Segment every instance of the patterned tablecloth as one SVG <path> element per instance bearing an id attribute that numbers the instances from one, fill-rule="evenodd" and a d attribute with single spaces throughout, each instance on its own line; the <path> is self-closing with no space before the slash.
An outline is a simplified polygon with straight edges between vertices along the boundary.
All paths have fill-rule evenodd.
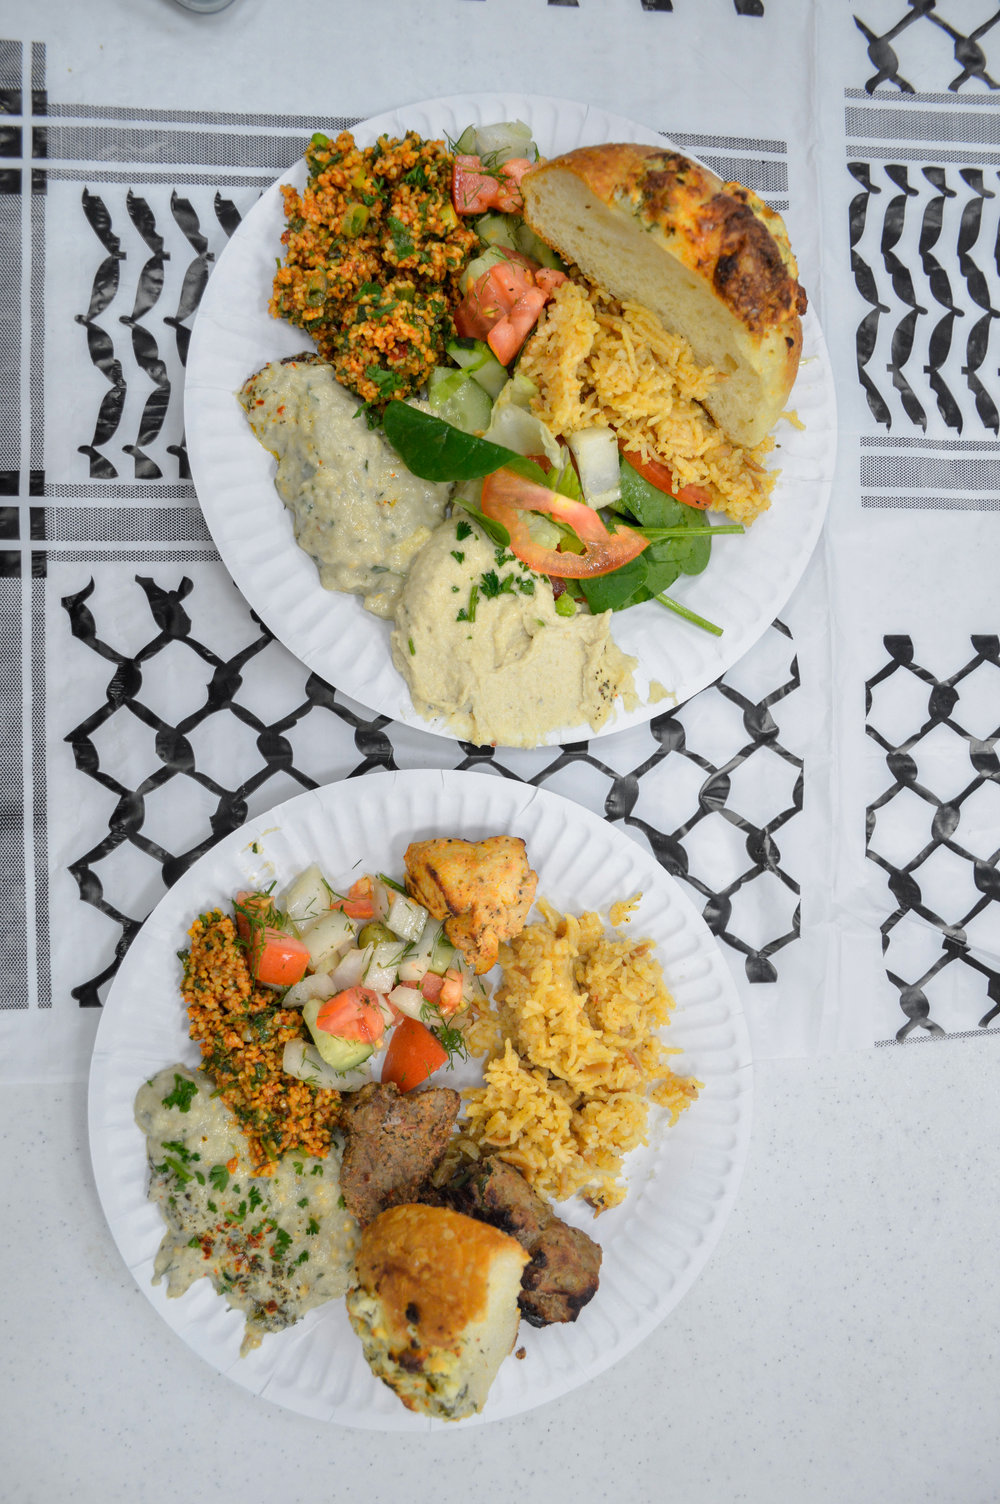
<path id="1" fill-rule="evenodd" d="M 472 768 L 554 789 L 600 813 L 648 848 L 697 902 L 738 978 L 759 1057 L 990 1032 L 1000 1010 L 997 518 L 1000 496 L 1000 16 L 986 0 L 853 0 L 836 6 L 765 0 L 614 0 L 598 18 L 568 0 L 517 0 L 546 44 L 557 35 L 567 60 L 555 91 L 632 116 L 761 194 L 787 217 L 806 286 L 830 341 L 842 430 L 837 478 L 824 540 L 795 595 L 755 648 L 718 683 L 639 729 L 527 753 L 448 741 L 387 721 L 305 669 L 246 607 L 214 549 L 190 478 L 182 408 L 185 357 L 200 298 L 220 252 L 262 190 L 295 161 L 311 131 L 349 128 L 361 115 L 446 92 L 447 73 L 418 47 L 358 85 L 344 54 L 290 95 L 213 77 L 209 56 L 176 74 L 177 38 L 188 31 L 260 68 L 265 0 L 241 0 L 217 17 L 193 19 L 162 0 L 141 17 L 142 51 L 108 31 L 108 50 L 72 48 L 54 3 L 6 20 L 0 48 L 0 925 L 0 1075 L 4 1079 L 77 1079 L 85 1073 L 96 1020 L 119 961 L 164 889 L 220 836 L 299 790 L 385 768 Z M 434 1 L 434 7 L 486 36 L 505 0 Z M 350 21 L 351 44 L 373 47 L 389 12 L 405 27 L 408 7 L 394 0 Z M 675 89 L 658 87 L 667 54 L 686 61 Z M 541 66 L 505 80 L 546 93 Z M 726 86 L 711 100 L 698 82 L 708 64 Z"/>

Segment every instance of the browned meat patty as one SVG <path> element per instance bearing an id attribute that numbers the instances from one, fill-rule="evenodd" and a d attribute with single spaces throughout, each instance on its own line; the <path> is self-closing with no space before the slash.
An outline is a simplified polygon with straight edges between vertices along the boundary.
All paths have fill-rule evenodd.
<path id="1" fill-rule="evenodd" d="M 443 1199 L 453 1208 L 492 1225 L 516 1238 L 533 1257 L 524 1272 L 519 1303 L 526 1320 L 536 1326 L 575 1320 L 580 1310 L 597 1294 L 602 1248 L 583 1231 L 573 1228 L 554 1215 L 546 1201 L 535 1192 L 516 1169 L 500 1159 L 491 1156 L 470 1171 L 463 1171 L 441 1191 Z"/>
<path id="2" fill-rule="evenodd" d="M 373 1083 L 343 1097 L 341 1125 L 347 1137 L 341 1171 L 341 1188 L 346 1206 L 363 1227 L 388 1207 L 417 1201 L 421 1186 L 442 1158 L 461 1104 L 458 1092 L 438 1086 L 400 1095 L 396 1085 Z"/>

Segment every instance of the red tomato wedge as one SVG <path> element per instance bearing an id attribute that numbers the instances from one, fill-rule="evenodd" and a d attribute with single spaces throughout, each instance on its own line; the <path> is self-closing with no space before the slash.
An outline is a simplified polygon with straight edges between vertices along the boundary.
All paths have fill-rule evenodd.
<path id="1" fill-rule="evenodd" d="M 394 1083 L 401 1092 L 409 1091 L 429 1078 L 431 1074 L 447 1062 L 449 1055 L 434 1034 L 418 1020 L 406 1017 L 393 1030 L 382 1066 L 381 1083 Z"/>
<path id="2" fill-rule="evenodd" d="M 674 491 L 675 477 L 669 466 L 655 459 L 644 460 L 636 451 L 625 450 L 622 446 L 621 453 L 627 463 L 652 485 L 663 492 L 671 495 L 684 504 L 702 510 L 712 507 L 714 500 L 712 492 L 707 488 L 692 484 L 685 485 Z"/>
<path id="3" fill-rule="evenodd" d="M 625 526 L 610 534 L 596 510 L 518 475 L 514 471 L 503 468 L 484 478 L 480 505 L 484 514 L 505 527 L 510 535 L 510 548 L 532 570 L 558 578 L 588 578 L 608 573 L 635 559 L 648 545 L 648 541 Z M 573 529 L 585 546 L 582 554 L 541 547 L 532 540 L 524 514 L 527 510 L 544 513 Z"/>
<path id="4" fill-rule="evenodd" d="M 296 937 L 266 923 L 267 917 L 273 916 L 273 901 L 266 895 L 244 893 L 237 894 L 236 922 L 239 935 L 248 946 L 247 955 L 251 975 L 262 985 L 278 988 L 290 987 L 305 975 L 310 959 L 308 948 Z"/>
<path id="5" fill-rule="evenodd" d="M 339 1038 L 362 1041 L 373 1044 L 379 1040 L 385 1031 L 385 1022 L 377 993 L 360 985 L 341 991 L 323 1002 L 317 1012 L 316 1027 Z"/>

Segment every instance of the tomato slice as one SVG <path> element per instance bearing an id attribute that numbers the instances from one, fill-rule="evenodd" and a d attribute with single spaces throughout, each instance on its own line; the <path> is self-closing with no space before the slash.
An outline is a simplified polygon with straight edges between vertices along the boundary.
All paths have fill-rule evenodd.
<path id="1" fill-rule="evenodd" d="M 643 459 L 637 451 L 628 450 L 620 446 L 622 456 L 630 466 L 653 486 L 686 505 L 702 510 L 712 507 L 714 503 L 713 493 L 707 488 L 693 484 L 684 485 L 678 490 L 674 489 L 675 475 L 668 465 L 655 459 Z"/>
<path id="2" fill-rule="evenodd" d="M 480 503 L 483 513 L 508 529 L 511 550 L 532 570 L 558 578 L 588 578 L 608 573 L 631 561 L 648 546 L 648 540 L 624 526 L 611 534 L 595 510 L 525 478 L 505 467 L 484 478 Z M 585 546 L 581 554 L 545 548 L 532 541 L 524 515 L 525 510 L 544 513 L 572 529 Z"/>
<path id="3" fill-rule="evenodd" d="M 423 1083 L 435 1071 L 447 1062 L 449 1055 L 434 1034 L 418 1020 L 406 1017 L 393 1030 L 385 1056 L 381 1073 L 381 1081 L 394 1083 L 400 1091 L 406 1092 Z"/>
<path id="4" fill-rule="evenodd" d="M 341 991 L 321 1004 L 317 1012 L 316 1027 L 339 1038 L 375 1043 L 381 1038 L 385 1030 L 385 1020 L 379 1004 L 378 994 L 368 988 L 356 986 Z"/>

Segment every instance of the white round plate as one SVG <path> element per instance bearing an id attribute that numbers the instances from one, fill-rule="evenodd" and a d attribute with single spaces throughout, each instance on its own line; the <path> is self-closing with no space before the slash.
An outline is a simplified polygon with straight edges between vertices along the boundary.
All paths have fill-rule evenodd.
<path id="1" fill-rule="evenodd" d="M 295 545 L 291 519 L 273 487 L 274 461 L 256 440 L 234 395 L 249 376 L 271 360 L 299 353 L 310 344 L 303 332 L 270 317 L 267 307 L 285 222 L 279 183 L 261 197 L 228 244 L 204 293 L 190 345 L 185 392 L 185 426 L 192 473 L 204 515 L 223 560 L 246 599 L 281 642 L 323 678 L 363 704 L 403 723 L 454 738 L 442 721 L 426 722 L 413 708 L 405 682 L 391 663 L 390 624 L 369 615 L 356 597 L 323 590 L 313 561 Z M 744 536 L 720 539 L 704 575 L 680 578 L 670 592 L 679 602 L 725 628 L 721 639 L 648 602 L 614 616 L 613 636 L 623 650 L 637 658 L 640 704 L 631 713 L 619 708 L 598 736 L 643 723 L 673 703 L 681 703 L 717 679 L 751 648 L 783 608 L 811 557 L 826 513 L 835 462 L 836 412 L 831 366 L 820 326 L 811 311 L 805 316 L 803 358 L 791 402 L 804 428 L 780 422 L 772 463 L 781 470 L 770 509 Z M 413 129 L 425 136 L 456 139 L 467 125 L 519 118 L 530 125 L 541 153 L 551 156 L 581 145 L 626 139 L 667 146 L 666 138 L 638 124 L 577 102 L 502 93 L 430 101 L 374 118 L 353 131 L 360 145 Z M 552 732 L 544 743 L 554 745 L 595 735 L 579 724 Z M 664 686 L 673 698 L 649 703 L 651 680 Z M 304 160 L 280 180 L 304 185 Z"/>
<path id="2" fill-rule="evenodd" d="M 421 771 L 373 774 L 300 795 L 224 839 L 183 876 L 156 907 L 122 963 L 99 1024 L 89 1082 L 89 1144 L 99 1193 L 115 1242 L 144 1294 L 183 1340 L 217 1369 L 256 1394 L 316 1419 L 371 1429 L 417 1431 L 512 1416 L 572 1390 L 626 1354 L 675 1306 L 706 1262 L 734 1204 L 748 1146 L 752 1095 L 750 1051 L 738 993 L 714 939 L 686 895 L 646 851 L 619 830 L 560 796 L 491 774 Z M 523 1323 L 517 1340 L 527 1355 L 505 1360 L 481 1417 L 461 1423 L 434 1422 L 412 1414 L 370 1373 L 341 1301 L 327 1303 L 241 1360 L 242 1318 L 202 1279 L 177 1299 L 151 1283 L 154 1257 L 164 1230 L 158 1209 L 148 1200 L 145 1141 L 133 1118 L 134 1095 L 145 1080 L 172 1062 L 199 1063 L 180 998 L 178 952 L 196 915 L 247 887 L 284 882 L 316 860 L 334 882 L 359 869 L 401 873 L 407 843 L 445 833 L 478 840 L 499 832 L 522 836 L 539 877 L 539 892 L 563 911 L 607 910 L 613 901 L 643 892 L 631 930 L 653 939 L 677 1007 L 666 1037 L 682 1050 L 675 1068 L 702 1081 L 705 1089 L 672 1129 L 658 1108 L 651 1113 L 649 1143 L 628 1157 L 626 1201 L 596 1218 L 580 1201 L 561 1203 L 560 1212 L 603 1244 L 600 1290 L 575 1323 L 537 1330 Z M 459 1087 L 482 1078 L 474 1063 L 444 1080 Z"/>

